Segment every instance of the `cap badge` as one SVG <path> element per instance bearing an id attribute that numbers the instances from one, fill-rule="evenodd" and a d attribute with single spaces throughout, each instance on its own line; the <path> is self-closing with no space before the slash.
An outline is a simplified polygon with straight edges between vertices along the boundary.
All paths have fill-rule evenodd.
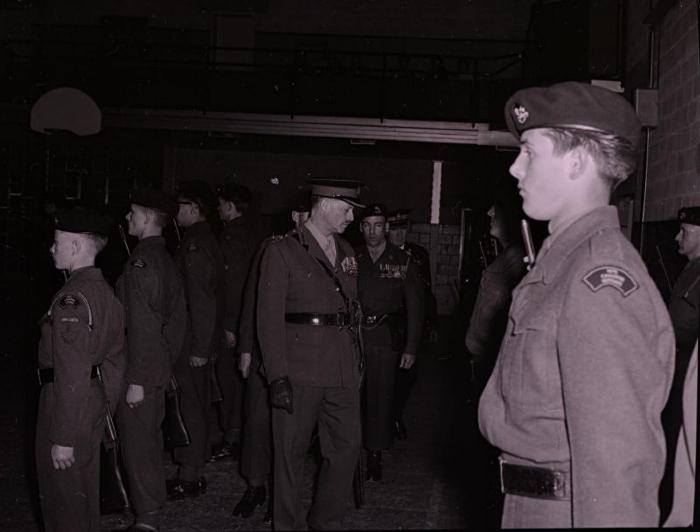
<path id="1" fill-rule="evenodd" d="M 529 116 L 529 112 L 527 110 L 524 106 L 520 105 L 521 106 L 516 106 L 513 110 L 513 112 L 515 116 L 518 123 L 523 124 L 527 120 Z"/>

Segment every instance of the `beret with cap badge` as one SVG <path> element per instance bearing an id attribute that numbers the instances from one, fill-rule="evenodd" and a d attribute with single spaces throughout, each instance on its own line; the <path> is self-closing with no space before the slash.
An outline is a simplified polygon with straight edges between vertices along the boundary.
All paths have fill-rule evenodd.
<path id="1" fill-rule="evenodd" d="M 57 211 L 54 220 L 54 228 L 61 231 L 73 233 L 108 235 L 113 224 L 113 220 L 110 216 L 97 212 L 96 210 L 84 207 L 74 207 Z"/>
<path id="2" fill-rule="evenodd" d="M 131 191 L 130 200 L 131 203 L 161 212 L 171 217 L 176 217 L 178 209 L 178 204 L 174 197 L 167 193 L 162 191 L 153 189 L 142 188 Z"/>
<path id="3" fill-rule="evenodd" d="M 678 219 L 680 223 L 696 225 L 700 225 L 700 206 L 693 206 L 691 207 L 686 207 L 679 209 L 678 214 Z"/>

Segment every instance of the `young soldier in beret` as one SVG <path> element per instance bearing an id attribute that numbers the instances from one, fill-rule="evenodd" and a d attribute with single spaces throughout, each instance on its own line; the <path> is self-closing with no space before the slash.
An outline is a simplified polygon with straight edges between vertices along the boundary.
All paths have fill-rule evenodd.
<path id="1" fill-rule="evenodd" d="M 41 320 L 41 338 L 38 351 L 40 393 L 36 436 L 36 459 L 39 493 L 44 525 L 47 531 L 100 531 L 99 484 L 100 443 L 105 430 L 106 391 L 99 380 L 102 365 L 124 370 L 124 319 L 122 306 L 99 270 L 94 265 L 96 255 L 104 248 L 111 223 L 106 217 L 85 209 L 59 211 L 56 217 L 54 242 L 50 250 L 56 267 L 70 274 L 64 286 L 54 297 L 46 314 Z M 121 389 L 121 371 L 110 373 L 109 390 Z"/>
<path id="2" fill-rule="evenodd" d="M 215 215 L 216 197 L 208 184 L 200 180 L 180 182 L 178 193 L 179 209 L 177 215 L 177 224 L 185 229 L 175 259 L 183 278 L 189 314 L 190 326 L 185 351 L 175 364 L 174 373 L 177 379 L 181 395 L 181 410 L 191 441 L 188 446 L 175 448 L 173 455 L 179 466 L 177 478 L 167 480 L 168 498 L 173 500 L 185 497 L 195 497 L 206 491 L 206 481 L 201 475 L 205 463 L 210 454 L 209 432 L 211 403 L 211 366 L 223 342 L 221 322 L 223 310 L 223 261 L 218 243 L 208 221 Z"/>
<path id="3" fill-rule="evenodd" d="M 139 242 L 129 258 L 117 286 L 117 291 L 126 310 L 128 355 L 125 381 L 127 388 L 121 399 L 117 419 L 131 502 L 136 515 L 132 530 L 158 530 L 161 510 L 166 500 L 165 477 L 162 453 L 162 437 L 161 426 L 165 413 L 165 390 L 170 380 L 174 365 L 182 351 L 188 321 L 184 291 L 180 273 L 166 248 L 163 229 L 170 224 L 178 209 L 176 200 L 162 191 L 140 189 L 132 192 L 130 212 L 126 215 L 129 234 L 138 238 Z"/>
<path id="4" fill-rule="evenodd" d="M 662 414 L 662 419 L 666 435 L 667 449 L 669 453 L 664 477 L 661 486 L 660 496 L 661 516 L 663 521 L 670 510 L 671 496 L 673 488 L 674 452 L 682 422 L 682 404 L 683 384 L 693 348 L 698 338 L 698 325 L 700 318 L 700 207 L 686 207 L 679 210 L 678 215 L 680 230 L 676 237 L 680 253 L 688 258 L 689 262 L 682 271 L 673 287 L 669 302 L 669 311 L 676 339 L 676 351 L 674 376 L 669 399 Z"/>
<path id="5" fill-rule="evenodd" d="M 424 289 L 409 255 L 387 241 L 387 210 L 383 204 L 374 204 L 367 207 L 361 216 L 360 227 L 366 245 L 355 248 L 358 265 L 358 286 L 360 303 L 363 309 L 363 321 L 362 326 L 366 366 L 364 386 L 364 444 L 367 451 L 367 480 L 382 480 L 382 451 L 390 448 L 393 432 L 393 411 L 394 387 L 397 368 L 408 370 L 414 365 L 422 331 L 424 312 L 423 303 Z"/>
<path id="6" fill-rule="evenodd" d="M 520 153 L 509 170 L 518 181 L 524 212 L 533 219 L 549 221 L 549 236 L 541 247 L 533 267 L 514 290 L 507 329 L 494 370 L 479 401 L 479 423 L 483 435 L 501 451 L 501 481 L 505 496 L 502 524 L 505 528 L 659 526 L 657 494 L 666 455 L 660 414 L 668 396 L 673 370 L 674 336 L 667 310 L 638 253 L 621 233 L 616 208 L 608 206 L 611 190 L 633 171 L 637 157 L 636 149 L 641 129 L 633 108 L 621 97 L 605 89 L 569 81 L 546 88 L 532 88 L 519 91 L 506 102 L 506 120 L 511 131 L 520 138 Z"/>
<path id="7" fill-rule="evenodd" d="M 317 425 L 323 461 L 317 482 L 314 501 L 309 513 L 308 527 L 325 531 L 339 528 L 351 495 L 352 482 L 358 456 L 360 439 L 359 392 L 359 356 L 355 336 L 357 326 L 354 309 L 357 298 L 357 266 L 352 248 L 338 236 L 353 220 L 353 206 L 358 205 L 359 182 L 327 179 L 313 181 L 311 216 L 300 232 L 294 231 L 268 244 L 261 259 L 257 309 L 257 330 L 266 375 L 270 388 L 274 450 L 274 474 L 273 523 L 276 530 L 304 529 L 306 513 L 302 504 L 304 461 L 313 429 Z"/>

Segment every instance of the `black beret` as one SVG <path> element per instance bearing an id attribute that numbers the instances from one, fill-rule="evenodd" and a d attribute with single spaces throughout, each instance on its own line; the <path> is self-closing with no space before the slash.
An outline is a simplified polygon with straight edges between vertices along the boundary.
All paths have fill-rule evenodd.
<path id="1" fill-rule="evenodd" d="M 198 204 L 198 205 L 206 210 L 212 210 L 216 208 L 216 197 L 211 187 L 207 182 L 201 180 L 181 181 L 178 187 L 178 194 L 181 198 L 192 201 Z"/>
<path id="2" fill-rule="evenodd" d="M 388 214 L 387 220 L 393 228 L 397 228 L 409 225 L 409 214 L 412 209 L 398 209 Z"/>
<path id="3" fill-rule="evenodd" d="M 240 203 L 249 204 L 252 199 L 252 195 L 250 189 L 247 187 L 234 182 L 229 182 L 217 187 L 217 195 L 223 199 L 232 202 L 237 205 Z"/>
<path id="4" fill-rule="evenodd" d="M 66 232 L 104 235 L 108 235 L 113 224 L 112 218 L 107 215 L 102 214 L 92 209 L 81 207 L 75 207 L 67 209 L 61 209 L 57 211 L 54 220 L 54 225 L 55 229 Z"/>
<path id="5" fill-rule="evenodd" d="M 361 215 L 360 220 L 370 217 L 375 216 L 387 217 L 388 210 L 384 204 L 380 203 L 375 203 L 366 207 L 363 211 Z"/>
<path id="6" fill-rule="evenodd" d="M 161 212 L 171 217 L 177 216 L 178 204 L 174 197 L 167 193 L 159 190 L 140 188 L 132 191 L 130 197 L 131 203 Z"/>
<path id="7" fill-rule="evenodd" d="M 700 206 L 695 206 L 691 207 L 686 207 L 679 209 L 678 214 L 678 219 L 680 223 L 690 224 L 695 225 L 700 225 Z"/>
<path id="8" fill-rule="evenodd" d="M 535 87 L 518 90 L 507 102 L 505 108 L 505 117 L 509 130 L 518 137 L 526 130 L 538 128 L 557 127 L 565 127 L 597 130 L 619 136 L 626 139 L 636 147 L 641 133 L 641 124 L 634 109 L 624 97 L 608 89 L 579 82 L 565 82 L 546 87 Z"/>
<path id="9" fill-rule="evenodd" d="M 362 208 L 364 205 L 358 201 L 360 190 L 363 183 L 357 180 L 336 178 L 316 178 L 309 181 L 311 188 L 311 192 L 313 196 L 323 197 L 327 197 L 344 201 L 353 206 Z"/>

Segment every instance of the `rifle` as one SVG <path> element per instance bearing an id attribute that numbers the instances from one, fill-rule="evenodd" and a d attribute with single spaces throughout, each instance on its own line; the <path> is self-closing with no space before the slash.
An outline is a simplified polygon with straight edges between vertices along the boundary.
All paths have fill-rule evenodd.
<path id="1" fill-rule="evenodd" d="M 527 264 L 527 271 L 531 270 L 535 263 L 535 251 L 533 242 L 530 230 L 528 221 L 525 219 L 521 219 L 521 228 L 526 254 L 525 261 Z"/>
<path id="2" fill-rule="evenodd" d="M 661 250 L 658 243 L 655 247 L 656 252 L 658 261 L 665 279 L 667 287 L 669 291 L 668 293 L 671 294 L 673 290 L 673 287 L 666 267 Z"/>
<path id="3" fill-rule="evenodd" d="M 131 255 L 130 247 L 127 240 L 126 235 L 124 231 L 123 225 L 120 223 L 118 225 L 118 229 L 120 236 L 120 238 L 125 248 L 128 257 Z"/>

